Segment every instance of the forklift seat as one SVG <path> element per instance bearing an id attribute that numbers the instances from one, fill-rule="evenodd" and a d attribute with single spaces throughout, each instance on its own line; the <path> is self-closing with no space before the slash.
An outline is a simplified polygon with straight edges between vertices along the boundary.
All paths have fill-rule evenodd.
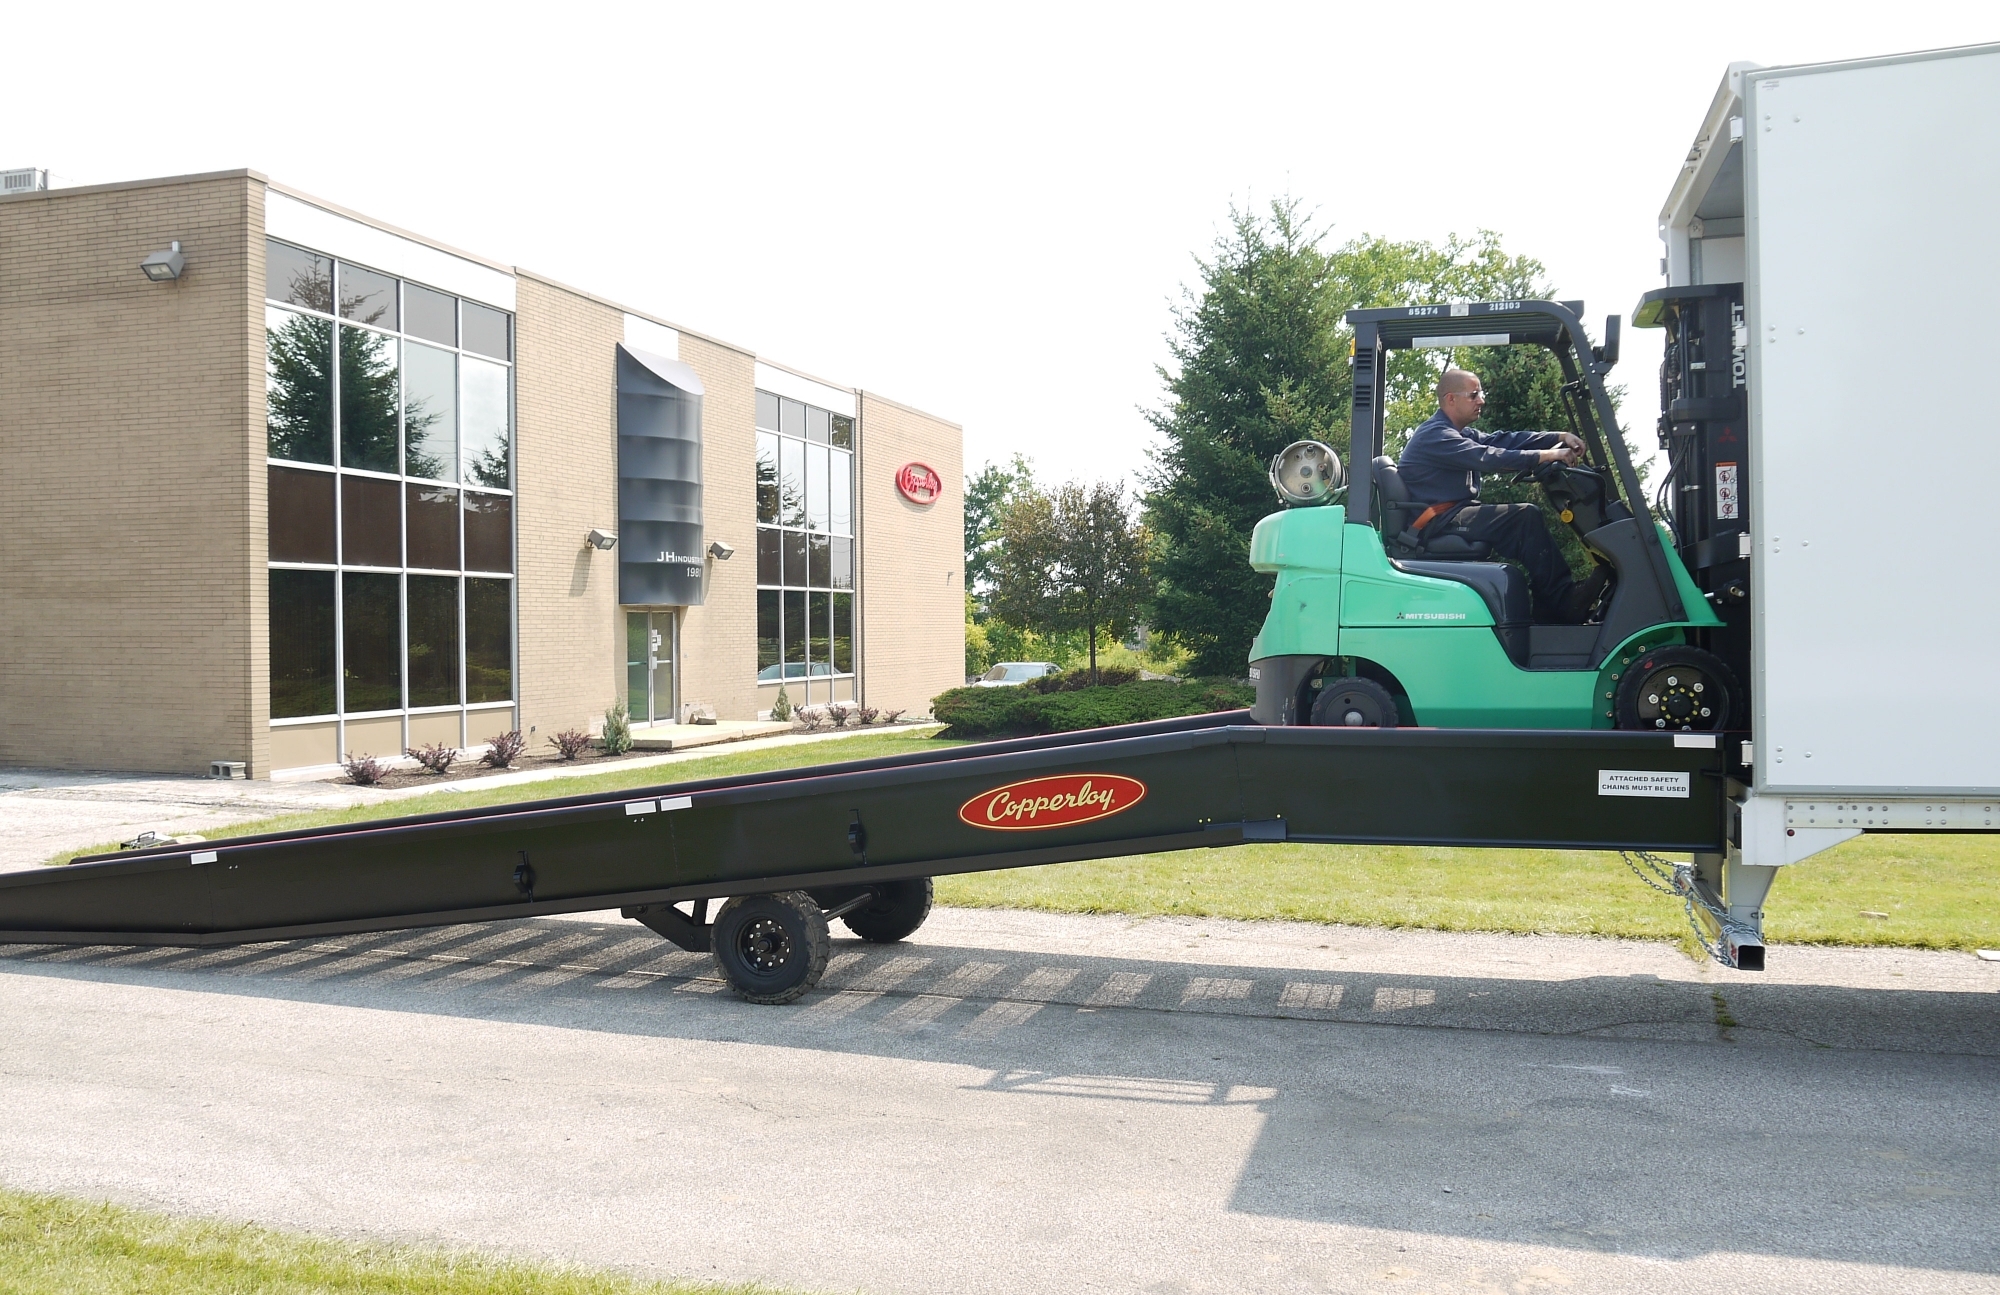
<path id="1" fill-rule="evenodd" d="M 1486 558 L 1491 552 L 1490 542 L 1472 540 L 1460 534 L 1446 533 L 1426 539 L 1411 527 L 1426 506 L 1411 500 L 1408 490 L 1401 480 L 1396 461 L 1384 455 L 1372 460 L 1373 477 L 1378 489 L 1383 515 L 1382 532 L 1393 556 L 1449 560 L 1476 560 Z"/>

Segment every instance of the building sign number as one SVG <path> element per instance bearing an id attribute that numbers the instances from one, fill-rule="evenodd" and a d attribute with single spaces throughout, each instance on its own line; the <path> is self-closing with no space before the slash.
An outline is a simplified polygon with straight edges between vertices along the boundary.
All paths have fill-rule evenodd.
<path id="1" fill-rule="evenodd" d="M 912 462 L 904 465 L 896 474 L 896 484 L 899 492 L 913 503 L 926 506 L 934 504 L 944 491 L 942 477 L 933 468 L 918 462 Z"/>

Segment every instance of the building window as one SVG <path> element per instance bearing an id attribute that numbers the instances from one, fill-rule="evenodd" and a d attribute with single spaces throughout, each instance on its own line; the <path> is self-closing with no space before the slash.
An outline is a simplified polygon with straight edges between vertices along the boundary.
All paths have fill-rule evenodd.
<path id="1" fill-rule="evenodd" d="M 835 699 L 834 681 L 854 676 L 854 624 L 855 552 L 853 494 L 854 421 L 848 417 L 760 390 L 757 394 L 757 454 L 758 676 L 761 683 L 785 681 L 802 687 L 794 703 L 815 704 Z"/>
<path id="2" fill-rule="evenodd" d="M 309 250 L 267 242 L 267 411 L 272 719 L 290 721 L 511 705 L 514 699 L 512 317 L 505 312 Z"/>

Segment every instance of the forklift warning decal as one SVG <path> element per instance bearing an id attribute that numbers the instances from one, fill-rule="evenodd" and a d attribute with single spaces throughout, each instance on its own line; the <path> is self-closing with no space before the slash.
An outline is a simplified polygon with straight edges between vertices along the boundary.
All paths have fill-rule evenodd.
<path id="1" fill-rule="evenodd" d="M 1009 831 L 1050 829 L 1080 824 L 1119 813 L 1139 803 L 1146 796 L 1146 785 L 1132 778 L 1106 774 L 1064 774 L 1014 783 L 976 795 L 961 806 L 959 816 L 966 824 L 983 829 Z"/>
<path id="2" fill-rule="evenodd" d="M 1692 774 L 1685 772 L 1607 770 L 1600 769 L 1598 792 L 1599 796 L 1689 798 Z"/>

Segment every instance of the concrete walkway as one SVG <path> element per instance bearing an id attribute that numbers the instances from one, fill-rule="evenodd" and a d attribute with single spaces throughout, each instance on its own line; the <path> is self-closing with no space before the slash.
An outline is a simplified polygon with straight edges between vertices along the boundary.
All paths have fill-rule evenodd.
<path id="1" fill-rule="evenodd" d="M 868 733 L 893 732 L 915 737 L 937 732 L 937 725 L 907 725 L 805 734 L 781 734 L 730 741 L 724 750 L 698 749 L 577 767 L 533 770 L 392 790 L 357 787 L 343 782 L 222 781 L 203 777 L 29 769 L 0 769 L 0 872 L 37 867 L 56 854 L 131 839 L 149 830 L 164 836 L 215 835 L 236 824 L 288 813 L 328 811 L 359 805 L 383 804 L 434 793 L 468 792 L 676 764 L 715 755 L 840 740 Z"/>

